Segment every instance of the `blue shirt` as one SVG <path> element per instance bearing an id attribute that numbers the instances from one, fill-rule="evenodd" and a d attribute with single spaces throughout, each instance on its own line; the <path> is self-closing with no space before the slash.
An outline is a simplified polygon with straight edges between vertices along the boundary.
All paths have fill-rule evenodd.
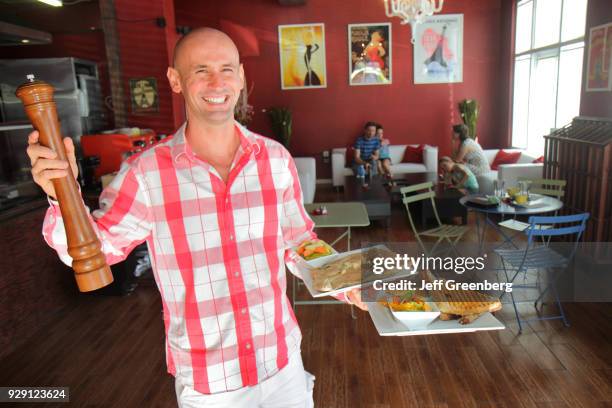
<path id="1" fill-rule="evenodd" d="M 390 159 L 389 145 L 383 145 L 381 144 L 379 152 L 379 159 L 383 160 L 384 159 Z"/>
<path id="2" fill-rule="evenodd" d="M 360 150 L 360 158 L 365 161 L 370 159 L 373 153 L 380 148 L 380 141 L 377 137 L 373 137 L 367 140 L 364 136 L 360 136 L 355 143 L 354 148 Z"/>

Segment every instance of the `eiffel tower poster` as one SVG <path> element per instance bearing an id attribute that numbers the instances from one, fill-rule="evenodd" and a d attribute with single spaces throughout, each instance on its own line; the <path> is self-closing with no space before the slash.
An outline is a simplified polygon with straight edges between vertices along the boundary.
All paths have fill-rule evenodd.
<path id="1" fill-rule="evenodd" d="M 429 17 L 416 27 L 416 41 L 414 45 L 414 84 L 454 83 L 463 81 L 463 14 L 441 14 Z"/>

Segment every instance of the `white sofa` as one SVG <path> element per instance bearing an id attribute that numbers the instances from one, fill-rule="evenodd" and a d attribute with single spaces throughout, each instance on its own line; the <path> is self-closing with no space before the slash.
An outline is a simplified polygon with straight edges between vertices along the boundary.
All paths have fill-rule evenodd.
<path id="1" fill-rule="evenodd" d="M 506 188 L 517 184 L 519 178 L 535 179 L 542 178 L 543 174 L 543 163 L 531 163 L 537 158 L 520 149 L 502 149 L 506 152 L 522 152 L 519 160 L 514 164 L 505 164 L 499 165 L 498 170 L 491 170 L 488 174 L 482 175 L 477 177 L 481 193 L 489 194 L 493 193 L 493 180 L 503 181 Z M 485 149 L 484 154 L 491 166 L 499 150 L 500 149 Z"/>
<path id="2" fill-rule="evenodd" d="M 389 145 L 389 152 L 392 163 L 391 169 L 394 175 L 398 175 L 410 173 L 425 172 L 436 172 L 438 167 L 438 148 L 426 145 L 423 152 L 423 163 L 402 163 L 403 156 L 407 145 Z M 354 175 L 352 167 L 347 167 L 346 160 L 346 148 L 334 148 L 332 151 L 332 181 L 334 187 L 344 186 L 344 177 Z M 419 145 L 411 145 L 410 146 L 416 147 Z"/>
<path id="3" fill-rule="evenodd" d="M 296 157 L 294 160 L 298 174 L 303 197 L 304 203 L 308 204 L 313 202 L 316 190 L 316 160 L 312 157 Z"/>

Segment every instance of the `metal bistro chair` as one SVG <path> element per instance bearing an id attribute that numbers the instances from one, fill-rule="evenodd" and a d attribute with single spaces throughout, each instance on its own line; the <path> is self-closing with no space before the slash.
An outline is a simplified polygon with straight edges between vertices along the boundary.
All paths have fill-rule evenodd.
<path id="1" fill-rule="evenodd" d="M 518 181 L 526 181 L 530 183 L 529 193 L 544 195 L 556 198 L 560 200 L 564 197 L 564 189 L 566 184 L 566 180 L 558 179 L 530 179 L 523 177 L 519 177 Z M 503 234 L 504 242 L 498 247 L 501 247 L 508 243 L 517 248 L 513 241 L 516 236 L 523 232 L 529 227 L 529 223 L 517 220 L 516 217 L 499 222 L 498 226 L 517 231 L 518 233 L 510 237 Z M 551 227 L 547 225 L 543 225 L 539 228 L 547 229 Z M 558 211 L 552 215 L 557 216 Z"/>
<path id="2" fill-rule="evenodd" d="M 586 227 L 586 222 L 589 217 L 589 212 L 575 215 L 563 216 L 533 216 L 529 218 L 529 226 L 524 232 L 528 237 L 525 249 L 508 250 L 500 249 L 494 250 L 502 259 L 503 269 L 508 283 L 513 283 L 513 288 L 533 288 L 533 285 L 514 285 L 514 281 L 521 272 L 526 273 L 528 269 L 563 269 L 567 267 L 574 256 L 580 239 Z M 534 306 L 540 317 L 528 320 L 521 320 L 518 311 L 513 292 L 509 292 L 519 327 L 519 333 L 523 332 L 521 323 L 536 320 L 545 320 L 562 319 L 565 326 L 569 326 L 555 286 L 558 273 L 550 276 L 546 286 L 535 301 Z M 534 242 L 534 237 L 547 237 L 570 236 L 575 235 L 573 248 L 569 256 L 563 256 L 549 247 L 550 239 L 536 246 Z M 541 317 L 537 309 L 538 303 L 549 290 L 553 291 L 560 314 L 555 316 Z M 557 227 L 556 224 L 569 224 L 571 225 Z M 541 228 L 545 225 L 549 228 Z"/>
<path id="3" fill-rule="evenodd" d="M 439 217 L 435 202 L 435 193 L 432 182 L 426 182 L 404 187 L 400 189 L 402 200 L 406 209 L 411 227 L 417 240 L 425 253 L 428 252 L 420 236 L 439 238 L 431 249 L 431 254 L 435 253 L 435 250 L 442 241 L 447 241 L 456 252 L 455 245 L 469 229 L 469 226 L 443 224 Z M 428 199 L 431 201 L 432 208 L 438 225 L 437 227 L 420 232 L 419 233 L 416 227 L 408 204 L 426 200 Z"/>

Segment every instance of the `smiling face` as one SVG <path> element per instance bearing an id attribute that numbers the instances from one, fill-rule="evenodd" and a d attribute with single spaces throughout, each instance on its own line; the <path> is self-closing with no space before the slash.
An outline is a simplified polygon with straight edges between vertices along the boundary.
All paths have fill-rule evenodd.
<path id="1" fill-rule="evenodd" d="M 189 119 L 201 120 L 211 125 L 222 124 L 233 121 L 234 109 L 244 84 L 244 71 L 239 59 L 238 50 L 230 38 L 222 32 L 211 29 L 200 29 L 192 32 L 177 45 L 174 67 L 170 67 L 167 74 L 171 87 L 174 92 L 183 94 Z"/>
<path id="2" fill-rule="evenodd" d="M 369 139 L 375 136 L 376 134 L 376 126 L 372 125 L 370 126 L 368 126 L 365 128 L 364 135 L 366 139 Z"/>

